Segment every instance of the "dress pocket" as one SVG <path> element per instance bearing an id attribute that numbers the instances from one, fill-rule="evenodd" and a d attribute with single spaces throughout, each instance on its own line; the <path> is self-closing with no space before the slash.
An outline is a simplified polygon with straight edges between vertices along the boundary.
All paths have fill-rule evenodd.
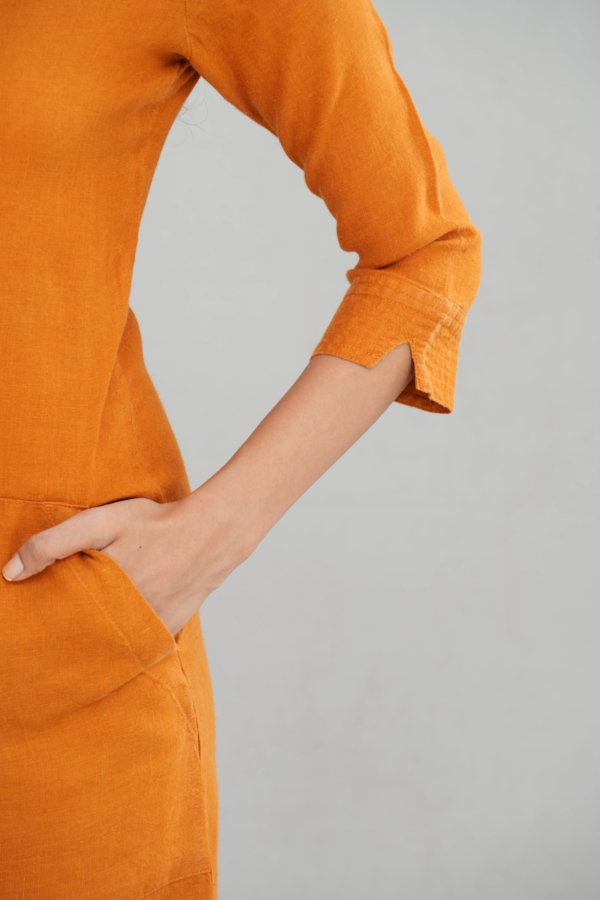
<path id="1" fill-rule="evenodd" d="M 98 550 L 87 550 L 68 558 L 73 574 L 110 623 L 116 635 L 123 640 L 144 670 L 153 666 L 176 649 L 175 638 L 127 574 L 112 557 Z"/>
<path id="2" fill-rule="evenodd" d="M 98 551 L 86 551 L 56 562 L 40 573 L 22 582 L 9 583 L 0 578 L 0 631 L 2 635 L 2 651 L 0 655 L 0 721 L 22 726 L 40 725 L 99 701 L 139 675 L 176 655 L 177 647 L 175 639 L 126 574 L 113 559 Z M 0 547 L 6 560 L 29 535 L 76 514 L 79 510 L 52 504 L 41 504 L 15 500 L 0 500 Z"/>

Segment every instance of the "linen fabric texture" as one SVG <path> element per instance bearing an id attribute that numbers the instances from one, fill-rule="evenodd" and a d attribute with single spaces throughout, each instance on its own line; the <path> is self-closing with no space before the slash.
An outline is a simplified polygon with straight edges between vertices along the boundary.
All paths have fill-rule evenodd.
<path id="1" fill-rule="evenodd" d="M 87 508 L 134 496 L 167 503 L 187 495 L 189 486 L 177 443 L 144 365 L 139 329 L 128 303 L 139 224 L 156 163 L 169 128 L 200 76 L 243 112 L 273 132 L 336 219 L 340 245 L 359 257 L 340 307 L 316 349 L 372 368 L 391 348 L 409 342 L 416 376 L 397 400 L 438 413 L 452 410 L 459 338 L 479 281 L 480 239 L 449 179 L 442 151 L 423 126 L 395 67 L 387 34 L 369 0 L 158 0 L 150 5 L 137 0 L 6 0 L 0 5 L 0 309 L 0 548 L 5 562 L 26 538 Z M 174 639 L 121 568 L 102 552 L 74 554 L 24 583 L 0 582 L 0 899 L 5 900 L 209 900 L 216 898 L 217 811 L 213 713 L 210 681 L 198 615 Z"/>

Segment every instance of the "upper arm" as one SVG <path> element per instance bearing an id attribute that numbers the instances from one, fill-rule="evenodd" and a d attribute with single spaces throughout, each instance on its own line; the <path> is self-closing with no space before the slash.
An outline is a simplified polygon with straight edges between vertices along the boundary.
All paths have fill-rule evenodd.
<path id="1" fill-rule="evenodd" d="M 309 189 L 322 198 L 335 218 L 341 248 L 358 253 L 359 263 L 349 274 L 352 284 L 316 352 L 328 352 L 371 366 L 396 345 L 409 341 L 415 362 L 416 382 L 399 399 L 439 411 L 451 409 L 458 344 L 464 316 L 476 293 L 479 277 L 480 240 L 449 178 L 442 150 L 423 126 L 408 91 L 396 71 L 387 33 L 370 0 L 188 0 L 188 27 L 191 63 L 226 99 L 277 136 L 288 156 L 303 169 Z"/>

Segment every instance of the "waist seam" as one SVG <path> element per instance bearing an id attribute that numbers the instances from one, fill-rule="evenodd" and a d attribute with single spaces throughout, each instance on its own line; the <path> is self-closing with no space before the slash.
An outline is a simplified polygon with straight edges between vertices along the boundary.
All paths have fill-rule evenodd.
<path id="1" fill-rule="evenodd" d="M 67 503 L 62 501 L 46 500 L 37 500 L 14 497 L 8 497 L 0 496 L 0 501 L 31 504 L 39 507 L 41 506 L 58 507 L 83 510 L 90 508 L 89 506 L 79 504 Z"/>

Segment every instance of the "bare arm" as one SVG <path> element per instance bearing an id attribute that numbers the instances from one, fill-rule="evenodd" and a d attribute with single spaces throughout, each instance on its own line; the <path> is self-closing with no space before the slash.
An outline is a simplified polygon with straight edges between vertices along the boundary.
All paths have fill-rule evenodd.
<path id="1" fill-rule="evenodd" d="M 208 596 L 251 553 L 277 521 L 310 486 L 365 433 L 404 388 L 412 376 L 412 361 L 408 343 L 391 351 L 372 369 L 327 354 L 314 357 L 296 382 L 226 465 L 188 497 L 174 503 L 158 504 L 146 499 L 126 500 L 85 511 L 59 525 L 31 537 L 3 569 L 4 577 L 15 582 L 24 580 L 60 559 L 85 549 L 103 550 L 120 564 L 173 633 L 179 630 Z"/>
<path id="2" fill-rule="evenodd" d="M 363 435 L 400 393 L 412 376 L 412 362 L 409 349 L 407 343 L 389 353 L 373 370 L 332 356 L 322 355 L 313 358 L 297 381 L 216 477 L 242 491 L 245 511 L 253 520 L 261 538 L 306 490 Z"/>

